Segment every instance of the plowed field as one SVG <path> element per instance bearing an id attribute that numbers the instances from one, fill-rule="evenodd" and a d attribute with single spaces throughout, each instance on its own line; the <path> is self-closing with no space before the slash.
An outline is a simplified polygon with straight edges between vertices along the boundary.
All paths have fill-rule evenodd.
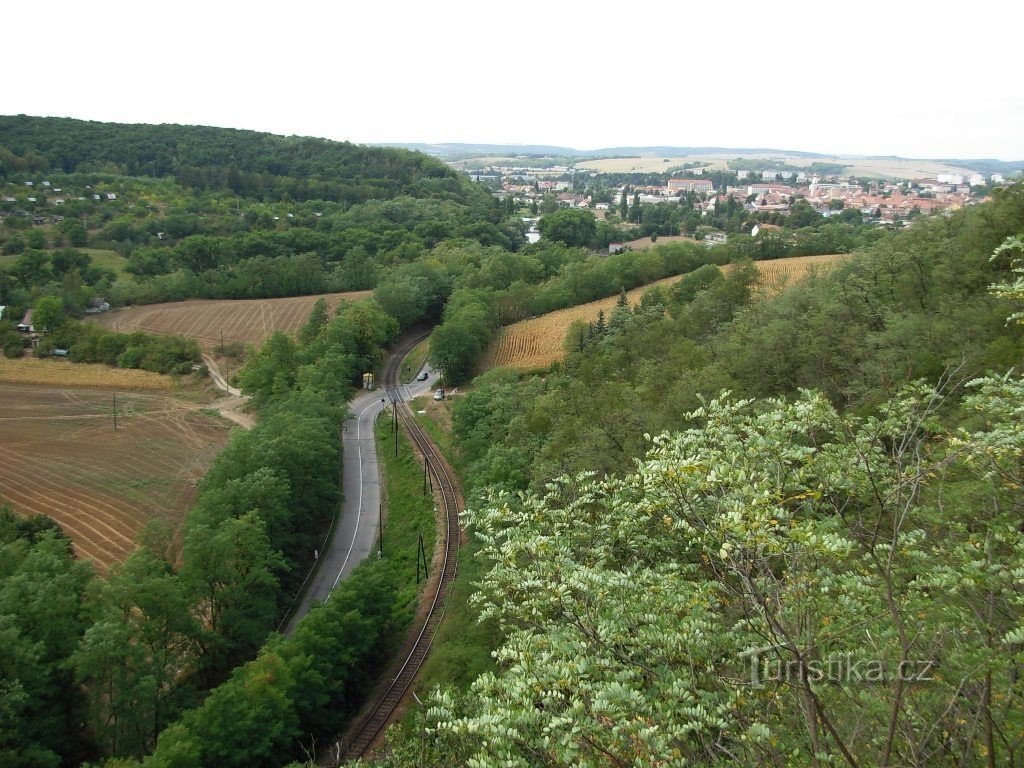
<path id="1" fill-rule="evenodd" d="M 134 547 L 135 538 L 149 520 L 163 520 L 177 530 L 194 498 L 197 483 L 230 434 L 228 424 L 203 413 L 196 406 L 166 394 L 75 388 L 58 388 L 0 383 L 0 433 L 4 450 L 0 470 L 0 493 L 19 514 L 45 514 L 57 521 L 73 541 L 80 558 L 93 560 L 101 571 L 125 559 Z M 113 428 L 115 395 L 118 430 Z"/>
<path id="2" fill-rule="evenodd" d="M 172 334 L 196 339 L 204 348 L 209 349 L 219 344 L 222 338 L 226 342 L 237 341 L 257 345 L 274 332 L 280 330 L 294 335 L 306 321 L 313 305 L 322 296 L 303 296 L 276 299 L 230 300 L 208 300 L 200 299 L 139 306 L 111 311 L 95 317 L 95 321 L 108 329 L 129 332 L 139 330 L 155 333 Z M 323 295 L 332 311 L 341 301 L 358 299 L 372 295 L 371 290 Z"/>

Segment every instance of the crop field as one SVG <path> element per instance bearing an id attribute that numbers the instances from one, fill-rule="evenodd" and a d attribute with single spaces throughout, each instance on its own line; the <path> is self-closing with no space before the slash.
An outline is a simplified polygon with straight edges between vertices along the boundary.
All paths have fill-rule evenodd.
<path id="1" fill-rule="evenodd" d="M 116 310 L 94 317 L 94 321 L 109 329 L 124 332 L 140 330 L 153 333 L 178 335 L 195 339 L 207 350 L 219 345 L 222 337 L 225 343 L 234 341 L 257 345 L 277 330 L 294 335 L 306 321 L 313 305 L 321 296 L 303 296 L 290 298 L 239 300 L 205 300 L 201 299 L 146 305 Z M 332 311 L 341 301 L 359 299 L 371 295 L 371 290 L 323 295 Z"/>
<path id="2" fill-rule="evenodd" d="M 20 514 L 46 514 L 60 524 L 81 558 L 94 561 L 101 572 L 126 559 L 134 548 L 135 538 L 150 520 L 161 520 L 177 531 L 193 501 L 197 483 L 227 439 L 230 427 L 225 422 L 201 411 L 197 406 L 164 393 L 115 391 L 89 388 L 60 388 L 0 383 L 0 429 L 5 449 L 0 468 L 0 495 Z M 117 431 L 113 426 L 116 397 Z"/>
<path id="3" fill-rule="evenodd" d="M 480 366 L 481 371 L 500 366 L 526 371 L 543 369 L 564 357 L 564 339 L 573 321 L 594 322 L 601 310 L 607 318 L 618 301 L 618 295 L 585 304 L 560 310 L 513 324 L 498 330 Z M 815 268 L 826 268 L 846 256 L 840 254 L 780 259 L 756 263 L 762 278 L 762 294 L 770 296 L 805 277 Z M 646 290 L 654 286 L 667 286 L 682 279 L 682 275 L 667 278 L 629 291 L 626 296 L 631 305 L 635 305 Z"/>
<path id="4" fill-rule="evenodd" d="M 730 160 L 738 158 L 756 158 L 777 160 L 794 167 L 806 167 L 815 161 L 845 165 L 843 173 L 847 175 L 889 178 L 910 179 L 933 176 L 943 173 L 971 174 L 970 170 L 939 161 L 890 157 L 845 157 L 835 156 L 811 158 L 787 155 L 783 152 L 728 153 L 692 154 L 688 156 L 666 158 L 659 156 L 643 156 L 627 158 L 604 158 L 579 162 L 577 168 L 606 173 L 660 173 L 688 162 L 704 162 L 708 171 L 728 169 Z"/>
<path id="5" fill-rule="evenodd" d="M 771 296 L 778 294 L 788 285 L 792 285 L 808 276 L 814 270 L 827 269 L 848 257 L 848 254 L 828 254 L 811 256 L 793 257 L 765 261 L 755 262 L 760 274 L 762 295 Z"/>
<path id="6" fill-rule="evenodd" d="M 173 384 L 173 379 L 161 374 L 139 370 L 121 369 L 101 364 L 73 363 L 67 360 L 27 358 L 11 359 L 0 357 L 0 382 L 6 383 L 47 385 L 62 387 L 99 387 L 121 389 L 143 389 L 150 390 L 169 389 Z"/>

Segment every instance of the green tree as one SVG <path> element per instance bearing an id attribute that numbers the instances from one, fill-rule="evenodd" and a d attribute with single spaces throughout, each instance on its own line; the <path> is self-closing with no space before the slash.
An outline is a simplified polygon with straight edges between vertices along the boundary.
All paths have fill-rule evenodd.
<path id="1" fill-rule="evenodd" d="M 61 326 L 65 319 L 65 307 L 63 299 L 58 296 L 42 296 L 36 303 L 33 309 L 33 324 L 36 329 L 43 330 L 55 330 Z"/>
<path id="2" fill-rule="evenodd" d="M 235 664 L 252 656 L 265 639 L 277 619 L 277 573 L 285 568 L 283 557 L 271 549 L 262 512 L 253 507 L 239 517 L 229 517 L 215 526 L 198 522 L 190 525 L 184 541 L 184 562 L 181 572 L 182 582 L 206 630 L 200 637 L 203 648 L 200 664 L 207 685 L 220 681 Z M 267 510 L 269 499 L 261 498 L 252 502 Z M 213 501 L 207 496 L 206 511 L 224 499 Z"/>
<path id="3" fill-rule="evenodd" d="M 75 673 L 89 693 L 92 730 L 106 755 L 140 757 L 152 749 L 161 730 L 179 714 L 190 695 L 182 681 L 194 663 L 197 628 L 191 616 L 180 581 L 167 563 L 156 558 L 145 549 L 138 549 L 122 565 L 115 568 L 105 583 L 99 586 L 95 604 L 96 620 L 89 628 L 73 658 Z"/>
<path id="4" fill-rule="evenodd" d="M 270 336 L 255 355 L 249 360 L 238 376 L 239 385 L 245 393 L 251 396 L 258 407 L 288 392 L 294 383 L 297 372 L 297 347 L 290 337 L 279 330 Z"/>
<path id="5" fill-rule="evenodd" d="M 545 239 L 562 243 L 570 247 L 580 246 L 585 247 L 593 243 L 596 233 L 596 220 L 591 212 L 578 209 L 565 209 L 543 216 L 538 223 L 538 228 Z"/>
<path id="6" fill-rule="evenodd" d="M 820 396 L 807 392 L 795 402 L 710 402 L 690 415 L 701 427 L 656 438 L 646 459 L 624 480 L 564 477 L 540 495 L 498 493 L 470 516 L 492 566 L 474 603 L 508 633 L 496 656 L 501 671 L 479 677 L 467 701 L 436 693 L 426 715 L 441 761 L 494 765 L 529 760 L 539 749 L 559 764 L 835 762 L 849 764 L 901 764 L 952 752 L 1002 763 L 1022 745 L 1024 696 L 1017 679 L 1024 602 L 1012 576 L 1023 564 L 1015 516 L 1021 500 L 1013 485 L 992 486 L 990 472 L 1018 483 L 1022 380 L 998 377 L 982 382 L 964 404 L 984 414 L 985 426 L 975 432 L 937 436 L 928 427 L 946 406 L 943 394 L 916 385 L 886 406 L 878 418 L 842 417 Z M 941 500 L 950 492 L 963 502 L 955 512 Z M 883 669 L 867 680 L 864 669 Z"/>
<path id="7" fill-rule="evenodd" d="M 316 301 L 311 309 L 310 314 L 305 325 L 300 329 L 299 336 L 300 343 L 304 344 L 308 344 L 314 340 L 320 332 L 328 323 L 328 306 L 325 298 L 321 297 Z"/>

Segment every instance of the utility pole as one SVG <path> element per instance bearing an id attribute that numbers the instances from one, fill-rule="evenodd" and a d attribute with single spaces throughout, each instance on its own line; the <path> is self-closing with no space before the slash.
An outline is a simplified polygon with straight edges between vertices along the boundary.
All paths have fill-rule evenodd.
<path id="1" fill-rule="evenodd" d="M 423 495 L 427 495 L 428 471 L 427 460 L 424 456 L 423 469 Z"/>
<path id="2" fill-rule="evenodd" d="M 383 535 L 382 512 L 382 503 L 379 503 L 378 528 L 379 526 L 379 557 L 383 557 Z"/>
<path id="3" fill-rule="evenodd" d="M 117 431 L 118 427 L 117 426 L 117 411 L 116 394 L 113 394 L 113 423 L 114 431 Z"/>

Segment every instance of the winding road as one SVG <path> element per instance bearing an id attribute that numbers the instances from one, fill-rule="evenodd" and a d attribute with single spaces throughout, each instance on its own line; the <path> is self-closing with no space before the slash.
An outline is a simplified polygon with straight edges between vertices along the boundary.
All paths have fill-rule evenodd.
<path id="1" fill-rule="evenodd" d="M 378 543 L 381 504 L 380 479 L 374 435 L 374 422 L 389 402 L 388 393 L 382 389 L 361 391 L 349 404 L 351 415 L 342 426 L 344 499 L 340 518 L 324 551 L 318 553 L 318 566 L 310 578 L 300 603 L 296 607 L 283 631 L 288 635 L 314 604 L 328 600 L 332 589 L 364 559 L 376 550 Z M 429 370 L 427 380 L 398 385 L 402 398 L 411 398 L 430 391 L 436 384 L 440 374 Z M 404 357 L 413 346 L 406 344 L 395 350 L 394 356 Z"/>

